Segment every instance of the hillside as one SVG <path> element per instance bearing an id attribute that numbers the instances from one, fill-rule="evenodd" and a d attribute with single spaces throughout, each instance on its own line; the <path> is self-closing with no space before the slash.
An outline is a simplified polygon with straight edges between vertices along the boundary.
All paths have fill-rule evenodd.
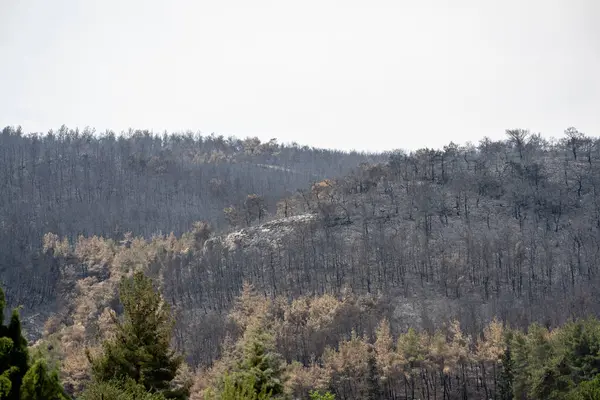
<path id="1" fill-rule="evenodd" d="M 57 131 L 43 135 L 25 134 L 18 128 L 6 127 L 0 134 L 0 281 L 6 285 L 8 304 L 24 304 L 25 310 L 53 300 L 57 274 L 38 258 L 44 233 L 53 232 L 74 242 L 81 235 L 121 239 L 127 231 L 148 238 L 155 234 L 173 232 L 178 235 L 190 230 L 195 221 L 208 220 L 215 229 L 226 229 L 228 218 L 224 208 L 237 210 L 240 218 L 250 222 L 274 211 L 277 200 L 326 177 L 343 176 L 360 163 L 382 160 L 384 156 L 323 150 L 295 144 L 281 145 L 274 139 L 263 144 L 256 138 L 239 139 L 193 134 L 157 134 L 136 130 L 117 135 L 113 131 L 98 135 L 92 129 L 69 129 L 63 126 Z"/>
<path id="2" fill-rule="evenodd" d="M 189 365 L 212 366 L 228 347 L 223 338 L 240 338 L 240 318 L 268 307 L 278 350 L 287 362 L 299 361 L 304 366 L 331 356 L 326 348 L 338 348 L 357 333 L 373 339 L 382 320 L 389 321 L 390 336 L 397 337 L 412 327 L 432 335 L 442 327 L 452 327 L 455 319 L 466 336 L 479 339 L 494 318 L 511 327 L 524 328 L 535 322 L 553 328 L 573 318 L 595 315 L 600 311 L 598 261 L 600 245 L 600 140 L 569 130 L 563 140 L 551 142 L 522 130 L 510 130 L 505 141 L 482 140 L 478 146 L 449 144 L 441 150 L 424 149 L 413 153 L 394 152 L 386 162 L 359 165 L 344 176 L 330 176 L 273 203 L 273 212 L 258 218 L 244 218 L 240 208 L 232 207 L 226 212 L 231 230 L 213 229 L 209 222 L 198 222 L 182 235 L 125 235 L 118 238 L 80 237 L 76 240 L 49 232 L 43 236 L 43 251 L 35 254 L 37 266 L 55 278 L 44 282 L 46 292 L 55 294 L 38 320 L 26 325 L 32 338 L 42 337 L 60 351 L 72 389 L 87 375 L 83 352 L 108 327 L 110 309 L 118 311 L 117 283 L 133 270 L 143 270 L 159 283 L 164 296 L 176 311 L 175 346 L 186 354 Z M 470 365 L 473 382 L 478 382 L 479 367 Z M 18 287 L 22 296 L 31 295 L 26 287 Z M 253 284 L 253 295 L 244 283 Z"/>
<path id="3" fill-rule="evenodd" d="M 485 140 L 477 147 L 447 146 L 443 151 L 423 150 L 410 154 L 394 153 L 387 163 L 364 166 L 342 178 L 325 180 L 278 202 L 276 213 L 263 225 L 256 221 L 240 232 L 213 237 L 198 251 L 203 257 L 194 257 L 188 273 L 199 276 L 181 278 L 188 283 L 201 282 L 204 268 L 218 268 L 210 259 L 216 257 L 224 270 L 238 278 L 223 277 L 236 293 L 244 279 L 250 278 L 272 294 L 300 295 L 306 293 L 339 292 L 346 283 L 358 292 L 372 293 L 394 291 L 430 290 L 447 297 L 468 300 L 475 297 L 497 305 L 507 297 L 533 305 L 539 299 L 549 300 L 557 293 L 584 296 L 586 286 L 594 283 L 599 220 L 598 197 L 600 150 L 590 138 L 575 146 L 564 141 L 554 144 L 545 143 L 539 136 L 519 137 L 497 143 Z M 208 293 L 216 289 L 208 287 L 199 292 Z M 265 256 L 271 260 L 266 271 Z M 239 219 L 238 224 L 247 225 L 247 221 Z M 271 234 L 270 241 L 262 237 Z"/>
<path id="4" fill-rule="evenodd" d="M 525 326 L 534 321 L 554 326 L 569 318 L 598 312 L 598 260 L 600 244 L 599 142 L 576 134 L 554 145 L 524 131 L 510 131 L 508 140 L 499 142 L 483 141 L 477 148 L 449 145 L 443 151 L 425 150 L 410 154 L 393 154 L 388 163 L 362 167 L 342 179 L 325 180 L 278 204 L 280 218 L 262 226 L 207 240 L 199 257 L 194 257 L 189 267 L 180 269 L 180 280 L 166 293 L 189 292 L 194 296 L 172 295 L 185 309 L 198 307 L 227 308 L 227 299 L 235 296 L 246 279 L 270 296 L 297 296 L 328 293 L 339 295 L 346 286 L 358 294 L 380 295 L 393 299 L 420 298 L 424 327 L 437 325 L 451 316 L 456 316 L 470 333 L 478 333 L 486 321 L 496 315 L 514 326 Z M 436 306 L 428 307 L 435 299 L 441 299 Z"/>

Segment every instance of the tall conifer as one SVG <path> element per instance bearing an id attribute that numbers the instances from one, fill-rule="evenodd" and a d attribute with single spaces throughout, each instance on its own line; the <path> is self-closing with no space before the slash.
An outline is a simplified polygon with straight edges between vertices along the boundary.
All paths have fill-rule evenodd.
<path id="1" fill-rule="evenodd" d="M 122 278 L 119 295 L 124 311 L 121 320 L 115 317 L 116 331 L 114 339 L 105 341 L 103 345 L 103 352 L 99 357 L 94 359 L 88 355 L 92 364 L 93 376 L 96 382 L 109 382 L 115 380 L 130 379 L 139 384 L 143 385 L 148 392 L 164 394 L 168 399 L 182 399 L 187 397 L 185 390 L 175 391 L 171 389 L 171 382 L 175 377 L 183 359 L 170 348 L 174 320 L 169 306 L 155 288 L 151 279 L 142 272 L 137 272 L 130 278 Z"/>

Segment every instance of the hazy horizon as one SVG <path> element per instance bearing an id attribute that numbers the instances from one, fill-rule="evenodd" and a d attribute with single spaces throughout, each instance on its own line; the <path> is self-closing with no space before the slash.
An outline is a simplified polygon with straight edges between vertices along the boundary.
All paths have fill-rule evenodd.
<path id="1" fill-rule="evenodd" d="M 93 127 L 100 132 L 107 130 L 148 129 L 156 132 L 189 130 L 241 138 L 257 135 L 263 142 L 276 137 L 280 142 L 343 150 L 378 151 L 440 147 L 449 142 L 476 142 L 485 136 L 503 139 L 505 129 L 521 128 L 550 137 L 558 137 L 571 125 L 590 135 L 600 135 L 600 29 L 593 23 L 600 18 L 600 3 L 590 0 L 542 2 L 432 0 L 410 3 L 406 1 L 343 2 L 329 1 L 295 3 L 279 1 L 172 2 L 146 1 L 31 1 L 0 0 L 0 53 L 5 57 L 0 66 L 0 87 L 4 88 L 0 103 L 0 126 L 21 125 L 25 132 L 46 132 L 65 124 L 70 127 Z"/>

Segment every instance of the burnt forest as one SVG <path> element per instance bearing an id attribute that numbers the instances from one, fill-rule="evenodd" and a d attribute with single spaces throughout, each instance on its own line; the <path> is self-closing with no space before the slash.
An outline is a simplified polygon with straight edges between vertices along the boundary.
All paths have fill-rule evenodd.
<path id="1" fill-rule="evenodd" d="M 448 143 L 441 148 L 375 153 L 327 150 L 290 143 L 187 133 L 162 133 L 140 130 L 98 132 L 65 127 L 46 133 L 27 133 L 19 127 L 5 127 L 0 136 L 0 399 L 149 399 L 328 399 L 450 400 L 455 399 L 600 399 L 600 179 L 600 140 L 568 127 L 561 138 L 552 139 L 523 129 L 507 129 L 501 141 L 482 137 L 478 143 Z"/>

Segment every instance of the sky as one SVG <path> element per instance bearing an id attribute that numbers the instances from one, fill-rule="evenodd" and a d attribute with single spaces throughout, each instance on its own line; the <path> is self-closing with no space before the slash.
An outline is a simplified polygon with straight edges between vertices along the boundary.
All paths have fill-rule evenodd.
<path id="1" fill-rule="evenodd" d="M 505 129 L 521 128 L 550 137 L 560 137 L 570 125 L 591 136 L 600 136 L 600 0 L 307 0 L 299 1 L 277 0 L 169 0 L 0 0 L 0 126 L 22 126 L 25 132 L 45 132 L 62 126 L 120 131 L 130 128 L 163 131 L 190 131 L 244 138 L 250 136 L 318 147 L 370 151 L 440 147 L 452 141 L 456 143 L 477 142 L 485 136 L 495 139 L 505 138 Z"/>

